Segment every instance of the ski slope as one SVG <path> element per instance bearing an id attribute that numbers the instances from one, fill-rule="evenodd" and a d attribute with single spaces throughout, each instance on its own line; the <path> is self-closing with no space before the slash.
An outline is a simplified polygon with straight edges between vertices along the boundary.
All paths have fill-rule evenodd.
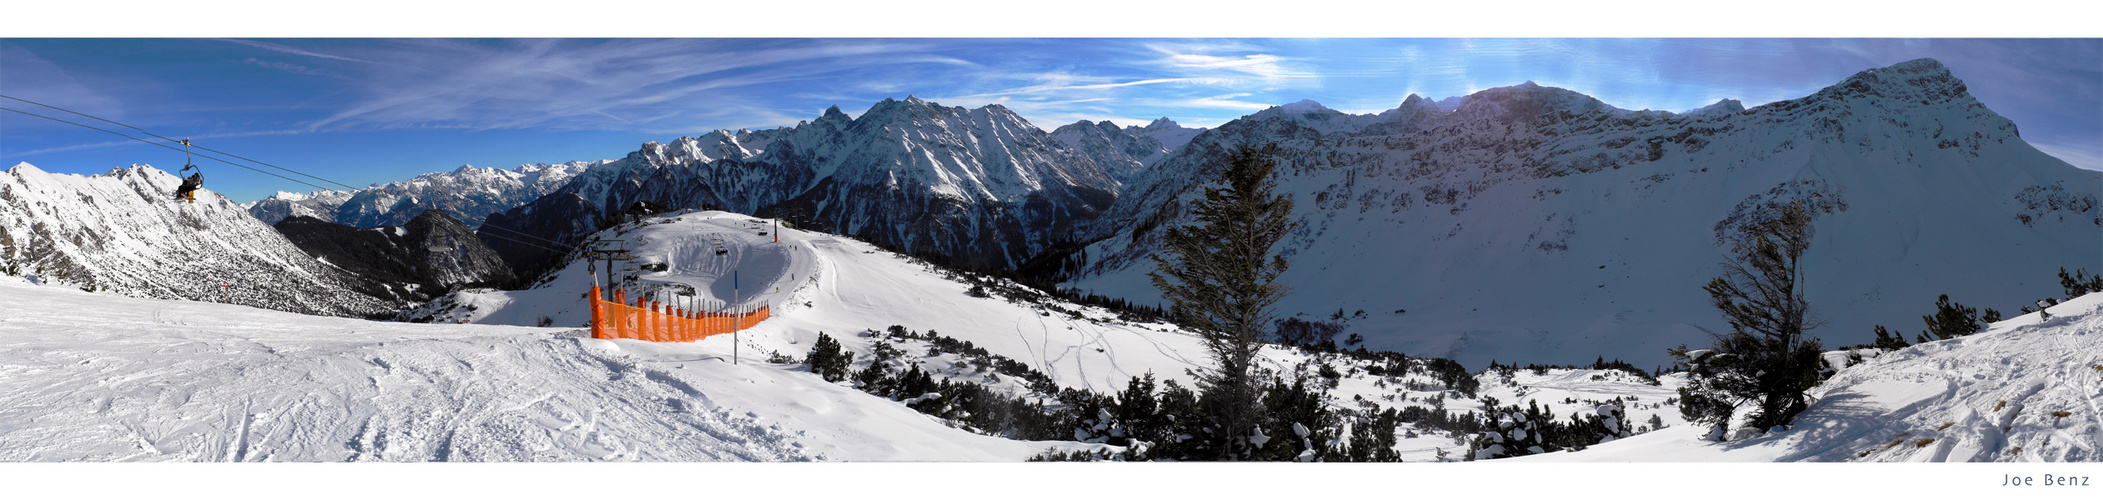
<path id="1" fill-rule="evenodd" d="M 776 318 L 736 335 L 678 344 L 588 338 L 584 262 L 572 263 L 539 289 L 506 292 L 466 291 L 430 308 L 433 325 L 307 316 L 217 303 L 149 300 L 93 293 L 12 277 L 0 281 L 0 461 L 1018 461 L 1048 449 L 1098 446 L 1000 439 L 955 430 L 902 404 L 819 379 L 798 363 L 766 363 L 767 353 L 804 356 L 820 330 L 866 354 L 869 341 L 855 332 L 898 324 L 972 340 L 993 351 L 1032 363 L 1064 386 L 1113 392 L 1135 375 L 1180 378 L 1204 360 L 1196 339 L 1165 325 L 1103 325 L 1003 301 L 968 297 L 966 287 L 912 261 L 849 239 L 787 230 L 779 243 L 758 233 L 762 222 L 738 214 L 686 213 L 615 229 L 608 236 L 635 241 L 642 263 L 665 263 L 666 271 L 646 275 L 629 289 L 671 301 L 678 291 L 748 307 L 773 305 Z M 500 323 L 538 324 L 544 316 L 559 327 L 506 326 Z M 930 358 L 929 370 L 950 368 Z"/>
<path id="2" fill-rule="evenodd" d="M 855 334 L 896 325 L 967 340 L 992 352 L 1028 363 L 1063 386 L 1106 392 L 1121 390 L 1130 378 L 1152 372 L 1156 377 L 1190 383 L 1185 371 L 1210 363 L 1198 339 L 1169 324 L 1134 324 L 1111 321 L 1113 313 L 1082 307 L 1079 316 L 1049 311 L 1030 303 L 1012 303 L 997 297 L 971 298 L 967 284 L 945 278 L 929 266 L 851 238 L 791 229 L 778 230 L 779 242 L 768 221 L 732 213 L 709 211 L 672 214 L 606 230 L 596 237 L 627 240 L 639 264 L 665 264 L 665 271 L 643 273 L 627 289 L 631 298 L 644 293 L 664 303 L 715 302 L 746 307 L 771 306 L 773 318 L 736 336 L 737 347 L 724 335 L 695 343 L 707 349 L 760 357 L 773 352 L 802 357 L 821 331 L 838 338 L 851 350 L 867 352 L 867 342 Z M 438 322 L 533 325 L 546 318 L 556 325 L 587 325 L 590 311 L 581 297 L 591 285 L 585 261 L 572 261 L 541 286 L 525 291 L 467 291 L 450 298 L 451 312 L 433 315 Z M 1276 365 L 1289 362 L 1290 356 L 1280 351 L 1271 354 Z"/>
<path id="3" fill-rule="evenodd" d="M 1702 439 L 1707 429 L 1688 424 L 1597 446 L 1582 451 L 1521 457 L 1515 460 L 1566 461 L 1687 461 L 2068 462 L 2103 462 L 2103 359 L 2103 294 L 2089 294 L 2048 309 L 2049 320 L 2032 313 L 1994 323 L 1987 331 L 1967 337 L 1922 344 L 1889 353 L 1840 371 L 1810 393 L 1819 399 L 1786 431 L 1718 443 Z"/>
<path id="4" fill-rule="evenodd" d="M 991 438 L 952 430 L 901 405 L 821 382 L 801 368 L 746 359 L 737 365 L 709 346 L 655 345 L 637 341 L 598 341 L 575 329 L 393 323 L 300 315 L 224 304 L 129 298 L 0 278 L 0 461 L 832 461 L 1017 461 L 1052 446 Z"/>

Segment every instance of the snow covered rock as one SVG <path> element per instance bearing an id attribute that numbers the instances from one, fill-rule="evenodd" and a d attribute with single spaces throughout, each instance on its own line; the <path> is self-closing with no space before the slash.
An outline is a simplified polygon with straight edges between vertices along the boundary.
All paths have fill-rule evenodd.
<path id="1" fill-rule="evenodd" d="M 145 297 L 234 303 L 307 314 L 378 315 L 407 306 L 393 293 L 347 271 L 315 259 L 233 203 L 207 190 L 199 190 L 196 203 L 176 203 L 173 193 L 181 179 L 151 166 L 133 166 L 91 176 L 47 173 L 24 162 L 0 174 L 0 270 L 9 275 L 30 274 L 75 287 Z"/>

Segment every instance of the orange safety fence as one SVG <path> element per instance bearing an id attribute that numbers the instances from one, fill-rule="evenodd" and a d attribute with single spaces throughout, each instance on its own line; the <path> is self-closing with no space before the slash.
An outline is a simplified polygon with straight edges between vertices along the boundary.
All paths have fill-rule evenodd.
<path id="1" fill-rule="evenodd" d="M 728 311 L 689 311 L 638 297 L 632 305 L 622 303 L 627 301 L 624 290 L 615 290 L 615 301 L 602 301 L 600 288 L 593 287 L 591 296 L 592 336 L 599 339 L 621 338 L 663 342 L 693 342 L 712 336 L 741 330 L 770 318 L 770 307 L 764 306 L 750 309 L 740 308 Z"/>

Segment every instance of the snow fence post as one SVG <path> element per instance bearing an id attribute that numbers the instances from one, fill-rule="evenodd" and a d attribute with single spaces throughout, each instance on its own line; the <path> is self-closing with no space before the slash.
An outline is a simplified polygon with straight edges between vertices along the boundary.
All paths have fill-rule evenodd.
<path id="1" fill-rule="evenodd" d="M 638 329 L 636 332 L 636 338 L 640 340 L 649 340 L 648 336 L 650 320 L 647 310 L 647 299 L 638 295 L 635 301 L 635 308 L 637 309 L 638 321 Z"/>
<path id="2" fill-rule="evenodd" d="M 662 303 L 652 299 L 649 303 L 649 308 L 651 324 L 648 335 L 651 342 L 664 342 L 664 335 L 665 319 L 663 315 Z"/>
<path id="3" fill-rule="evenodd" d="M 604 309 L 600 287 L 595 285 L 591 288 L 589 300 L 591 319 L 590 329 L 593 339 L 606 339 Z"/>
<path id="4" fill-rule="evenodd" d="M 614 292 L 614 300 L 613 305 L 616 318 L 613 327 L 614 331 L 613 334 L 614 338 L 626 338 L 628 327 L 628 319 L 630 316 L 625 309 L 625 300 L 626 302 L 625 290 L 617 289 Z"/>

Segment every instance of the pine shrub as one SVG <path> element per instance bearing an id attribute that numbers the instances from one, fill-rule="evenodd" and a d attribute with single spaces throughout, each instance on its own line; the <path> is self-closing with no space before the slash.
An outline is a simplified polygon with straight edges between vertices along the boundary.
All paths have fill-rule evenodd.
<path id="1" fill-rule="evenodd" d="M 813 373 L 818 375 L 827 382 L 838 382 L 846 379 L 849 375 L 849 367 L 852 361 L 853 353 L 844 351 L 840 343 L 822 332 L 806 358 Z"/>

